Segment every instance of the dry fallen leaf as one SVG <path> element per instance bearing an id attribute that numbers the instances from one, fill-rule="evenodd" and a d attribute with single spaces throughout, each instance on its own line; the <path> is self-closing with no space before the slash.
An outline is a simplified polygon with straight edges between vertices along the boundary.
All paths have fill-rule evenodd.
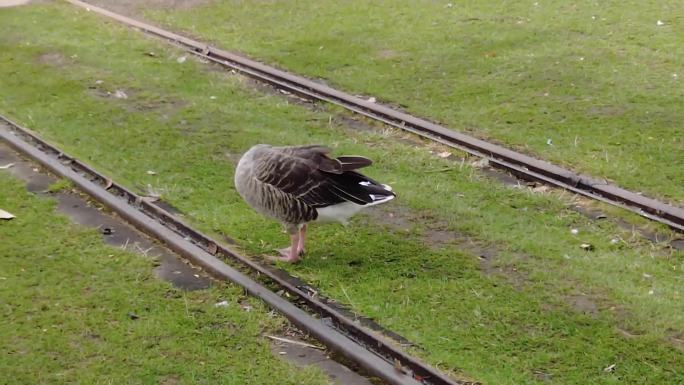
<path id="1" fill-rule="evenodd" d="M 212 242 L 207 245 L 207 252 L 211 254 L 212 255 L 216 255 L 218 251 L 218 246 L 214 243 Z"/>
<path id="2" fill-rule="evenodd" d="M 12 214 L 8 212 L 1 209 L 0 210 L 0 219 L 6 220 L 10 220 L 14 218 L 16 217 Z"/>
<path id="3" fill-rule="evenodd" d="M 398 359 L 395 358 L 394 361 L 394 367 L 398 372 L 405 373 L 401 363 Z"/>

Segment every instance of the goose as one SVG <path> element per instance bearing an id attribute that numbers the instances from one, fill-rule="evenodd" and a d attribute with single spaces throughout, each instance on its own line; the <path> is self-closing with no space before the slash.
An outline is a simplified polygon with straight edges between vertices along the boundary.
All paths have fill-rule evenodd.
<path id="1" fill-rule="evenodd" d="M 280 256 L 268 258 L 292 263 L 297 262 L 304 253 L 307 222 L 330 223 L 338 222 L 346 225 L 350 217 L 364 208 L 387 202 L 395 197 L 391 187 L 377 182 L 354 170 L 372 165 L 372 160 L 361 156 L 340 156 L 336 158 L 328 157 L 332 150 L 328 147 L 321 145 L 289 146 L 278 147 L 266 144 L 257 144 L 250 148 L 240 159 L 236 168 L 234 180 L 237 192 L 253 209 L 263 215 L 280 221 L 290 237 L 290 246 L 279 251 Z"/>

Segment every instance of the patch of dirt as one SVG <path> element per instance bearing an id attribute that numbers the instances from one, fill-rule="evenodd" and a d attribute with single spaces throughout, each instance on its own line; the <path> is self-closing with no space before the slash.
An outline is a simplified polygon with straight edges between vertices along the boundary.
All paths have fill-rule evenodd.
<path id="1" fill-rule="evenodd" d="M 564 301 L 577 311 L 581 313 L 595 317 L 599 314 L 599 306 L 588 296 L 584 294 L 574 294 L 566 297 Z"/>
<path id="2" fill-rule="evenodd" d="M 148 0 L 143 2 L 136 0 L 86 0 L 86 2 L 109 10 L 128 15 L 138 15 L 145 9 L 163 9 L 186 10 L 209 3 L 211 0 Z"/>
<path id="3" fill-rule="evenodd" d="M 159 379 L 158 384 L 161 385 L 176 385 L 181 383 L 181 381 L 179 377 L 175 375 L 169 375 Z"/>
<path id="4" fill-rule="evenodd" d="M 674 346 L 681 351 L 684 352 L 684 334 L 682 333 L 677 333 L 668 337 L 669 340 L 672 344 Z"/>
<path id="5" fill-rule="evenodd" d="M 421 241 L 427 246 L 435 250 L 439 249 L 447 245 L 467 242 L 468 238 L 464 235 L 454 231 L 448 230 L 448 223 L 433 216 L 427 213 L 419 213 L 404 206 L 397 204 L 390 204 L 381 206 L 365 212 L 366 216 L 371 218 L 374 222 L 381 223 L 389 229 L 401 233 L 409 233 L 417 226 L 425 227 L 420 236 Z"/>
<path id="6" fill-rule="evenodd" d="M 41 54 L 39 57 L 38 55 L 37 61 L 39 64 L 57 67 L 61 67 L 67 64 L 69 60 L 65 56 L 58 52 L 49 52 Z"/>
<path id="7" fill-rule="evenodd" d="M 625 107 L 615 106 L 595 106 L 587 110 L 588 115 L 598 116 L 605 117 L 612 117 L 621 116 L 625 114 L 629 109 Z"/>
<path id="8" fill-rule="evenodd" d="M 172 112 L 183 107 L 187 104 L 185 101 L 161 97 L 156 98 L 142 97 L 135 90 L 120 88 L 110 89 L 102 84 L 96 84 L 89 87 L 88 93 L 95 98 L 118 100 L 124 101 L 123 105 L 126 110 L 132 112 L 159 112 L 162 118 L 168 119 L 168 114 L 165 112 Z"/>
<path id="9" fill-rule="evenodd" d="M 429 213 L 416 211 L 394 203 L 390 203 L 367 211 L 363 214 L 367 220 L 384 225 L 387 229 L 403 234 L 409 233 L 417 226 L 425 227 L 418 237 L 424 244 L 432 249 L 437 250 L 446 246 L 452 246 L 463 252 L 470 254 L 478 258 L 481 271 L 487 275 L 503 277 L 507 282 L 517 289 L 522 289 L 529 280 L 528 276 L 514 265 L 502 264 L 499 257 L 500 251 L 495 245 L 485 245 L 481 242 L 465 234 L 448 229 L 448 223 L 435 217 Z M 520 255 L 519 259 L 524 260 L 526 256 Z"/>
<path id="10" fill-rule="evenodd" d="M 384 49 L 377 52 L 377 57 L 383 59 L 393 59 L 398 57 L 402 55 L 396 51 L 391 49 Z"/>

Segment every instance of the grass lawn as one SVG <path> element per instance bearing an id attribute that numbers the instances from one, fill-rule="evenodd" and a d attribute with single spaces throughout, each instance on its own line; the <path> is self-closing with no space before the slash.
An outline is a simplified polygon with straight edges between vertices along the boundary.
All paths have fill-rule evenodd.
<path id="1" fill-rule="evenodd" d="M 271 315 L 259 301 L 245 298 L 240 288 L 217 283 L 209 290 L 185 292 L 155 278 L 153 274 L 153 260 L 105 245 L 99 232 L 76 225 L 55 212 L 55 202 L 27 192 L 22 184 L 4 172 L 0 172 L 0 207 L 16 215 L 14 220 L 0 222 L 0 300 L 2 315 L 0 326 L 0 370 L 3 384 L 55 384 L 59 383 L 106 384 L 328 384 L 325 376 L 315 369 L 300 369 L 273 356 L 263 333 L 271 333 L 285 325 L 281 317 Z M 254 311 L 243 311 L 239 301 L 250 301 Z M 221 299 L 229 302 L 228 307 L 214 307 Z M 137 315 L 139 319 L 131 319 L 129 313 Z"/>
<path id="2" fill-rule="evenodd" d="M 186 218 L 208 233 L 231 235 L 250 255 L 261 255 L 287 242 L 279 227 L 250 210 L 235 192 L 231 178 L 238 155 L 254 143 L 327 143 L 339 153 L 365 154 L 377 161 L 368 174 L 393 186 L 400 196 L 385 208 L 357 218 L 351 227 L 332 226 L 312 228 L 308 256 L 298 265 L 285 267 L 340 301 L 419 344 L 414 352 L 436 366 L 492 384 L 544 383 L 675 384 L 684 382 L 684 302 L 682 296 L 684 254 L 661 244 L 653 244 L 617 226 L 613 220 L 592 221 L 568 208 L 575 199 L 568 195 L 510 188 L 483 176 L 468 164 L 431 155 L 429 146 L 406 145 L 391 132 L 356 131 L 336 123 L 334 110 L 313 110 L 255 90 L 244 80 L 190 59 L 178 60 L 185 53 L 64 4 L 44 4 L 0 11 L 0 113 L 7 114 L 121 182 L 141 192 L 153 190 L 185 213 Z M 581 243 L 592 243 L 594 251 L 582 250 Z M 615 363 L 615 370 L 603 371 Z"/>
<path id="3" fill-rule="evenodd" d="M 202 38 L 224 48 L 243 52 L 253 57 L 329 83 L 354 93 L 373 95 L 390 104 L 399 104 L 410 112 L 440 121 L 452 128 L 503 143 L 508 146 L 578 170 L 609 179 L 627 188 L 639 191 L 684 205 L 684 107 L 684 13 L 680 1 L 518 1 L 367 1 L 196 1 L 194 7 L 171 7 L 164 0 L 152 4 L 139 13 L 149 19 Z M 106 1 L 108 8 L 127 3 L 132 8 L 128 0 Z"/>

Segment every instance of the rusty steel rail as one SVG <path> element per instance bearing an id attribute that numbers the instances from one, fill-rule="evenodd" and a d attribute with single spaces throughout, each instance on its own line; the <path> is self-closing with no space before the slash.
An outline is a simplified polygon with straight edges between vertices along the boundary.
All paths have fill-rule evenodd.
<path id="1" fill-rule="evenodd" d="M 663 223 L 676 230 L 684 233 L 684 209 L 658 201 L 624 189 L 608 182 L 570 171 L 552 164 L 452 130 L 437 124 L 405 113 L 340 91 L 310 80 L 263 64 L 247 58 L 136 20 L 78 0 L 66 0 L 70 3 L 118 21 L 147 33 L 175 43 L 185 48 L 191 53 L 277 87 L 310 99 L 329 102 L 370 118 L 461 150 L 473 155 L 488 159 L 490 165 L 510 172 L 520 178 L 538 181 L 633 211 L 652 220 Z"/>
<path id="2" fill-rule="evenodd" d="M 162 241 L 174 250 L 219 279 L 229 280 L 243 287 L 251 294 L 259 298 L 334 351 L 339 352 L 372 374 L 384 379 L 391 384 L 427 384 L 438 385 L 473 384 L 469 381 L 452 379 L 418 359 L 404 352 L 375 333 L 359 325 L 307 290 L 308 286 L 294 284 L 280 271 L 258 263 L 223 245 L 189 226 L 169 212 L 115 182 L 78 160 L 46 142 L 30 131 L 0 114 L 0 138 L 17 150 L 35 160 L 52 172 L 71 181 L 80 189 L 143 231 Z M 292 302 L 286 300 L 244 274 L 226 264 L 223 260 L 230 261 L 260 278 L 264 277 L 293 297 Z M 318 316 L 314 318 L 294 304 L 299 305 Z"/>

